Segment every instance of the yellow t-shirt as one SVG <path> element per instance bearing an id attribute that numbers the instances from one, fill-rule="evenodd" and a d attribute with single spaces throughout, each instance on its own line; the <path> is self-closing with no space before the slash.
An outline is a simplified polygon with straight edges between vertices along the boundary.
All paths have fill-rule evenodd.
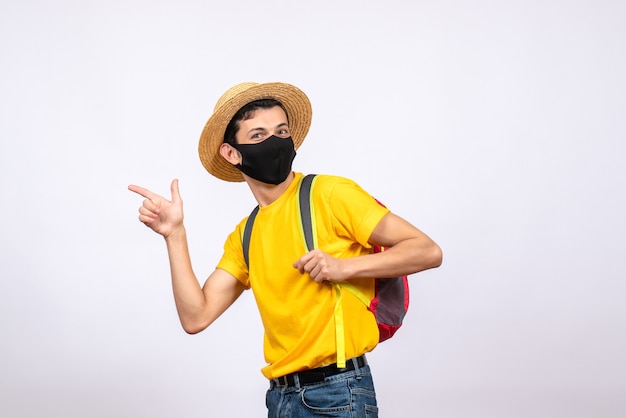
<path id="1" fill-rule="evenodd" d="M 294 180 L 283 194 L 269 205 L 260 208 L 254 223 L 250 241 L 249 257 L 250 269 L 249 273 L 243 256 L 242 241 L 246 218 L 239 223 L 234 232 L 229 235 L 224 246 L 224 253 L 217 267 L 227 271 L 253 291 L 265 330 L 264 351 L 267 366 L 260 371 L 269 379 L 297 371 L 337 362 L 334 313 L 337 292 L 331 283 L 317 283 L 307 274 L 301 275 L 292 264 L 307 252 L 301 230 L 297 190 L 303 175 L 297 172 Z M 335 176 L 317 175 L 311 200 L 315 216 L 315 231 L 319 248 L 337 258 L 347 258 L 372 253 L 368 240 L 376 226 L 388 210 L 380 205 L 367 193 L 351 180 Z M 372 350 L 378 343 L 379 334 L 374 315 L 351 292 L 344 290 L 341 298 L 344 318 L 346 358 L 351 358 Z M 374 294 L 374 278 L 350 280 L 370 300 Z"/>

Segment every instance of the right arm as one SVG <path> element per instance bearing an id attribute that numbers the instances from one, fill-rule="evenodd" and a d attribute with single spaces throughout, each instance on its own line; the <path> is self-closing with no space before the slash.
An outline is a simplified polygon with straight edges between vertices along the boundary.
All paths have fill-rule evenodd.
<path id="1" fill-rule="evenodd" d="M 233 276 L 224 270 L 217 269 L 209 276 L 202 289 L 192 269 L 183 217 L 182 201 L 178 188 L 178 181 L 174 180 L 171 186 L 172 200 L 170 201 L 141 187 L 132 185 L 128 189 L 147 198 L 139 210 L 140 214 L 139 220 L 165 238 L 169 259 L 174 297 L 179 317 L 184 330 L 189 333 L 198 333 L 207 327 L 225 311 L 243 292 L 244 286 Z"/>

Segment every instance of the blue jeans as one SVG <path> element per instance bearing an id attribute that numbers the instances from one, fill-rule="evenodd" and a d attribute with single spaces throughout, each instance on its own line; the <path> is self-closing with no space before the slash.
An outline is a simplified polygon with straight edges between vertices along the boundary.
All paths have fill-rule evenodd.
<path id="1" fill-rule="evenodd" d="M 374 386 L 369 365 L 360 368 L 328 377 L 323 382 L 307 385 L 300 385 L 298 381 L 294 386 L 279 386 L 272 382 L 266 396 L 266 404 L 268 411 L 268 418 L 298 418 L 321 417 L 368 418 L 378 418 L 378 411 Z"/>

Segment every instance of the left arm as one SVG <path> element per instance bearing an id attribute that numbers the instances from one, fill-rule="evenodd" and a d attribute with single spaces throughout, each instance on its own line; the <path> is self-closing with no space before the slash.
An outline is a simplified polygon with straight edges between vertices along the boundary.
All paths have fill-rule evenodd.
<path id="1" fill-rule="evenodd" d="M 370 244 L 387 247 L 384 252 L 343 259 L 333 257 L 319 249 L 311 251 L 303 256 L 292 265 L 303 274 L 307 272 L 316 282 L 329 281 L 340 282 L 346 280 L 363 277 L 395 277 L 410 274 L 440 266 L 442 261 L 442 252 L 439 246 L 425 234 L 405 220 L 390 212 L 386 214 L 376 226 L 369 239 Z"/>

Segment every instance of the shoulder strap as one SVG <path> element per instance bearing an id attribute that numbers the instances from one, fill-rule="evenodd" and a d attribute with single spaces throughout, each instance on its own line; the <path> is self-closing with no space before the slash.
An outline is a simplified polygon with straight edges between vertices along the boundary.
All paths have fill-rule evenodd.
<path id="1" fill-rule="evenodd" d="M 314 174 L 309 174 L 304 177 L 301 184 L 299 192 L 299 199 L 301 226 L 306 246 L 306 248 L 310 251 L 317 248 L 317 243 L 316 234 L 314 233 L 315 227 L 315 218 L 312 209 L 312 188 L 316 175 Z M 343 282 L 340 286 L 352 292 L 365 306 L 369 306 L 369 302 L 366 296 L 355 287 L 355 286 L 348 282 Z"/>
<path id="2" fill-rule="evenodd" d="M 251 213 L 248 218 L 245 225 L 243 237 L 242 241 L 244 260 L 249 267 L 249 255 L 250 239 L 253 225 L 257 214 L 259 210 L 259 206 L 256 206 Z"/>
<path id="3" fill-rule="evenodd" d="M 305 176 L 301 184 L 299 192 L 299 199 L 300 221 L 306 248 L 310 251 L 317 247 L 315 228 L 315 218 L 312 206 L 312 189 L 316 175 L 310 174 Z M 342 294 L 341 289 L 343 285 L 336 283 L 332 283 L 337 295 L 334 312 L 336 348 L 337 352 L 337 367 L 342 368 L 346 368 L 344 318 L 342 304 Z"/>
<path id="4" fill-rule="evenodd" d="M 299 200 L 300 222 L 306 247 L 309 252 L 317 247 L 316 236 L 314 232 L 312 209 L 311 196 L 313 182 L 316 176 L 315 174 L 307 174 L 302 180 L 299 191 Z"/>

